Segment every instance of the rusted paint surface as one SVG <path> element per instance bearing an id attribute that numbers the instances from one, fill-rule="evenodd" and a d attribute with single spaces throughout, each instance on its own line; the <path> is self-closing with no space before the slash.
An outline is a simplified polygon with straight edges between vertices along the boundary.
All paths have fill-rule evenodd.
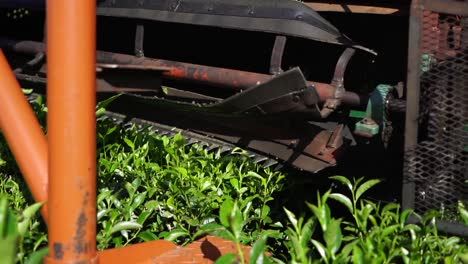
<path id="1" fill-rule="evenodd" d="M 162 77 L 175 80 L 188 81 L 204 85 L 229 89 L 239 90 L 244 90 L 260 84 L 272 78 L 273 75 L 222 68 L 158 59 L 146 58 L 123 54 L 101 51 L 96 51 L 98 63 L 140 65 L 147 67 L 159 67 L 170 68 L 170 70 L 161 73 Z M 0 40 L 1 45 L 7 46 L 15 51 L 25 53 L 30 53 L 34 54 L 45 51 L 45 46 L 43 43 L 31 41 L 20 41 Z M 347 91 L 341 96 L 342 104 L 355 107 L 365 107 L 368 101 L 368 95 L 362 95 Z M 315 88 L 322 102 L 335 96 L 335 87 L 330 84 L 312 81 L 308 81 L 308 85 Z M 194 76 L 197 71 L 197 77 Z"/>
<path id="2" fill-rule="evenodd" d="M 50 254 L 46 259 L 46 263 L 69 263 L 97 263 L 96 240 L 96 119 L 95 113 L 96 99 L 96 58 L 95 54 L 96 36 L 96 6 L 94 0 L 48 0 L 46 12 L 47 18 L 47 82 L 49 165 L 49 208 L 53 208 L 49 213 L 49 242 Z"/>
<path id="3" fill-rule="evenodd" d="M 53 250 L 54 254 L 53 258 L 57 260 L 59 260 L 63 259 L 64 251 L 63 252 L 63 247 L 62 243 L 54 243 L 53 246 Z"/>
<path id="4" fill-rule="evenodd" d="M 77 223 L 77 230 L 76 234 L 73 239 L 74 241 L 74 249 L 77 254 L 81 254 L 86 253 L 88 252 L 89 248 L 87 243 L 85 243 L 85 235 L 86 229 L 85 231 L 86 226 L 87 218 L 84 212 L 85 211 L 82 211 L 79 216 Z"/>
<path id="5" fill-rule="evenodd" d="M 313 1 L 303 3 L 316 11 L 323 12 L 332 12 L 362 14 L 392 15 L 404 16 L 408 16 L 408 7 L 404 4 L 398 2 L 392 3 L 393 5 L 386 6 L 378 1 L 373 1 L 376 3 L 372 3 L 372 1 L 367 1 L 371 3 L 367 5 L 363 4 L 357 4 L 341 3 L 341 1 L 328 1 L 324 3 L 320 1 Z"/>
<path id="6" fill-rule="evenodd" d="M 461 42 L 463 31 L 463 27 L 461 27 L 461 21 L 452 21 L 451 23 L 445 18 L 440 13 L 425 9 L 422 12 L 421 22 L 422 32 L 420 39 L 421 50 L 421 54 L 432 54 L 439 60 L 445 60 L 456 55 L 463 50 Z"/>
<path id="7" fill-rule="evenodd" d="M 77 220 L 76 225 L 76 232 L 73 238 L 74 248 L 75 253 L 78 254 L 85 254 L 89 252 L 89 244 L 86 240 L 86 235 L 87 229 L 86 231 L 88 219 L 85 209 L 89 206 L 89 201 L 90 193 L 86 192 L 83 203 L 82 208 Z M 79 188 L 83 191 L 82 185 L 81 188 Z"/>

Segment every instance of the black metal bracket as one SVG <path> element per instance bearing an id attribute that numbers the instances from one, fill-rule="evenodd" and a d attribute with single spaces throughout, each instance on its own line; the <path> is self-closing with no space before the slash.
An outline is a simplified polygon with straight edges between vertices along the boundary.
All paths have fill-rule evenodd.
<path id="1" fill-rule="evenodd" d="M 334 75 L 331 83 L 335 88 L 334 98 L 327 99 L 320 112 L 322 117 L 322 118 L 326 118 L 338 108 L 341 104 L 341 99 L 346 91 L 344 87 L 344 75 L 348 64 L 355 52 L 355 49 L 351 48 L 346 48 L 340 57 L 336 65 Z"/>
<path id="2" fill-rule="evenodd" d="M 319 98 L 317 93 L 313 87 L 309 87 L 302 73 L 299 68 L 294 68 L 272 78 L 268 81 L 251 88 L 243 92 L 230 97 L 219 103 L 212 106 L 212 110 L 228 113 L 260 114 L 262 115 L 293 114 L 304 115 L 310 118 L 317 118 L 320 116 L 318 106 Z"/>
<path id="3" fill-rule="evenodd" d="M 136 57 L 144 57 L 144 47 L 143 49 L 144 43 L 144 25 L 140 24 L 139 23 L 136 27 L 135 40 L 135 49 L 134 49 Z"/>
<path id="4" fill-rule="evenodd" d="M 275 75 L 283 72 L 282 67 L 281 69 L 283 55 L 287 37 L 285 36 L 277 35 L 279 36 L 276 36 L 271 56 L 270 63 L 270 68 L 269 73 Z"/>

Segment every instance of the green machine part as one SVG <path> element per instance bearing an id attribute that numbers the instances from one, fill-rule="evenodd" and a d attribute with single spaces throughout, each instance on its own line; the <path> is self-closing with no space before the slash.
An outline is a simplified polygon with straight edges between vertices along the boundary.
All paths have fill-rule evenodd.
<path id="1" fill-rule="evenodd" d="M 428 72 L 436 62 L 436 58 L 435 58 L 434 54 L 429 54 L 430 53 L 426 54 L 422 54 L 421 57 L 421 73 Z"/>
<path id="2" fill-rule="evenodd" d="M 376 88 L 371 94 L 367 106 L 366 111 L 358 111 L 352 110 L 349 117 L 362 119 L 356 123 L 354 133 L 361 136 L 368 137 L 373 137 L 384 131 L 387 121 L 387 115 L 386 102 L 388 94 L 394 89 L 394 86 L 385 84 L 379 84 Z"/>

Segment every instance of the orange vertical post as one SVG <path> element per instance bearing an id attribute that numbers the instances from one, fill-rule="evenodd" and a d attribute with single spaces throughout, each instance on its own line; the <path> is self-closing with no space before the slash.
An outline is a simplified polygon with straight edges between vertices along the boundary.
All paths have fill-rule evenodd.
<path id="1" fill-rule="evenodd" d="M 47 141 L 38 121 L 19 84 L 1 49 L 0 50 L 0 127 L 4 135 L 26 181 L 36 202 L 45 202 L 47 199 L 47 183 L 48 179 L 47 164 Z M 41 212 L 45 220 L 47 220 L 47 207 L 44 205 Z"/>
<path id="2" fill-rule="evenodd" d="M 96 56 L 96 0 L 47 0 L 46 12 L 47 30 L 47 57 L 48 87 L 47 93 L 48 105 L 49 183 L 49 245 L 50 253 L 46 259 L 47 263 L 97 263 L 96 240 L 96 120 L 95 115 L 96 97 L 96 78 L 95 74 Z"/>

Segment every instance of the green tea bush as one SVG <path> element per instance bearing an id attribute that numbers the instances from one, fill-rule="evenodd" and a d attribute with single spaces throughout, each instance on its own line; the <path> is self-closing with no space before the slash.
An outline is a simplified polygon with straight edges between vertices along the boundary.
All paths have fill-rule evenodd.
<path id="1" fill-rule="evenodd" d="M 125 129 L 116 127 L 114 123 L 100 123 L 99 142 L 99 176 L 98 217 L 101 228 L 98 235 L 100 249 L 124 245 L 131 242 L 152 240 L 161 238 L 183 244 L 194 240 L 196 232 L 206 224 L 219 222 L 218 213 L 221 204 L 228 199 L 237 199 L 248 204 L 250 221 L 246 228 L 249 238 L 256 238 L 259 232 L 271 224 L 269 202 L 273 199 L 275 192 L 281 191 L 284 174 L 264 169 L 253 163 L 241 150 L 234 150 L 231 155 L 221 156 L 219 152 L 210 153 L 197 144 L 185 148 L 186 139 L 179 134 L 171 139 L 159 136 L 149 130 L 145 132 L 137 132 L 137 128 Z M 118 230 L 121 234 L 115 235 Z M 248 239 L 245 243 L 252 242 Z"/>
<path id="2" fill-rule="evenodd" d="M 349 189 L 349 194 L 335 193 L 329 190 L 323 194 L 317 193 L 317 200 L 316 204 L 306 203 L 314 216 L 307 218 L 302 216 L 298 217 L 284 207 L 289 223 L 286 230 L 279 235 L 274 233 L 266 233 L 256 241 L 251 251 L 253 264 L 261 257 L 263 263 L 376 263 L 468 263 L 468 245 L 466 240 L 458 237 L 440 235 L 435 227 L 435 218 L 430 216 L 420 216 L 420 225 L 408 224 L 406 220 L 414 212 L 407 210 L 402 212 L 399 205 L 394 203 L 385 204 L 377 203 L 364 199 L 363 194 L 381 181 L 372 179 L 363 183 L 363 177 L 353 182 L 342 176 L 334 176 L 329 179 L 343 183 Z M 237 203 L 228 203 L 220 215 L 224 222 L 224 236 L 236 242 L 242 237 L 242 230 L 244 218 L 238 208 Z M 289 256 L 282 260 L 266 254 L 265 240 L 269 237 L 275 239 L 280 237 L 287 249 Z M 335 218 L 329 204 L 330 199 L 336 201 L 348 209 L 350 215 L 346 218 Z M 242 254 L 229 254 L 220 258 L 219 263 L 233 263 L 232 261 L 246 262 Z M 223 216 L 223 211 L 228 212 L 229 217 Z"/>
<path id="3" fill-rule="evenodd" d="M 234 241 L 238 246 L 237 254 L 229 254 L 221 257 L 216 263 L 247 262 L 240 245 L 252 245 L 249 263 L 468 263 L 468 248 L 465 238 L 441 235 L 434 226 L 436 219 L 433 214 L 420 216 L 421 224 L 408 224 L 407 220 L 412 211 L 402 211 L 397 203 L 383 204 L 365 199 L 365 193 L 381 181 L 359 179 L 353 182 L 342 176 L 334 176 L 329 179 L 343 185 L 348 192 L 339 194 L 330 190 L 322 194 L 318 192 L 316 203 L 306 203 L 309 216 L 305 216 L 306 211 L 298 215 L 285 208 L 282 200 L 274 201 L 285 188 L 286 174 L 258 166 L 239 148 L 226 155 L 209 151 L 198 145 L 186 146 L 186 140 L 180 133 L 172 138 L 158 135 L 149 128 L 141 129 L 117 125 L 108 119 L 98 119 L 97 140 L 98 183 L 97 212 L 98 225 L 97 246 L 99 250 L 163 238 L 183 246 L 207 234 L 212 234 Z M 47 234 L 45 225 L 37 212 L 39 205 L 34 202 L 4 139 L 0 137 L 0 248 L 9 252 L 10 259 L 4 263 L 37 263 L 47 253 Z M 30 102 L 46 132 L 46 108 L 43 97 L 37 96 Z M 101 117 L 114 97 L 100 103 L 97 107 L 97 115 Z M 468 221 L 465 205 L 461 203 L 457 206 L 462 220 Z M 338 217 L 335 210 L 339 207 L 345 208 L 347 215 Z M 12 242 L 17 246 L 16 251 L 4 245 Z"/>
<path id="4" fill-rule="evenodd" d="M 247 214 L 249 221 L 242 232 L 249 235 L 242 241 L 247 244 L 256 239 L 262 231 L 272 225 L 270 204 L 275 194 L 282 189 L 285 175 L 256 165 L 241 149 L 234 149 L 230 155 L 222 155 L 218 152 L 210 152 L 198 145 L 185 146 L 186 140 L 179 134 L 172 138 L 158 135 L 148 129 L 142 132 L 135 127 L 128 128 L 118 125 L 107 119 L 100 119 L 97 125 L 98 171 L 98 182 L 97 213 L 98 225 L 97 244 L 99 250 L 157 239 L 165 239 L 183 245 L 207 233 L 201 228 L 221 223 L 218 214 L 220 206 L 225 200 L 238 199 L 249 209 Z M 3 137 L 0 141 L 0 195 L 6 196 L 12 209 L 17 213 L 34 202 Z M 27 239 L 21 245 L 28 252 L 47 246 L 47 238 L 45 226 L 36 214 Z M 47 108 L 43 96 L 35 96 L 31 102 L 45 132 Z M 101 116 L 105 111 L 106 105 L 116 98 L 112 98 L 98 104 L 96 115 Z M 26 260 L 21 256 L 20 263 Z"/>

